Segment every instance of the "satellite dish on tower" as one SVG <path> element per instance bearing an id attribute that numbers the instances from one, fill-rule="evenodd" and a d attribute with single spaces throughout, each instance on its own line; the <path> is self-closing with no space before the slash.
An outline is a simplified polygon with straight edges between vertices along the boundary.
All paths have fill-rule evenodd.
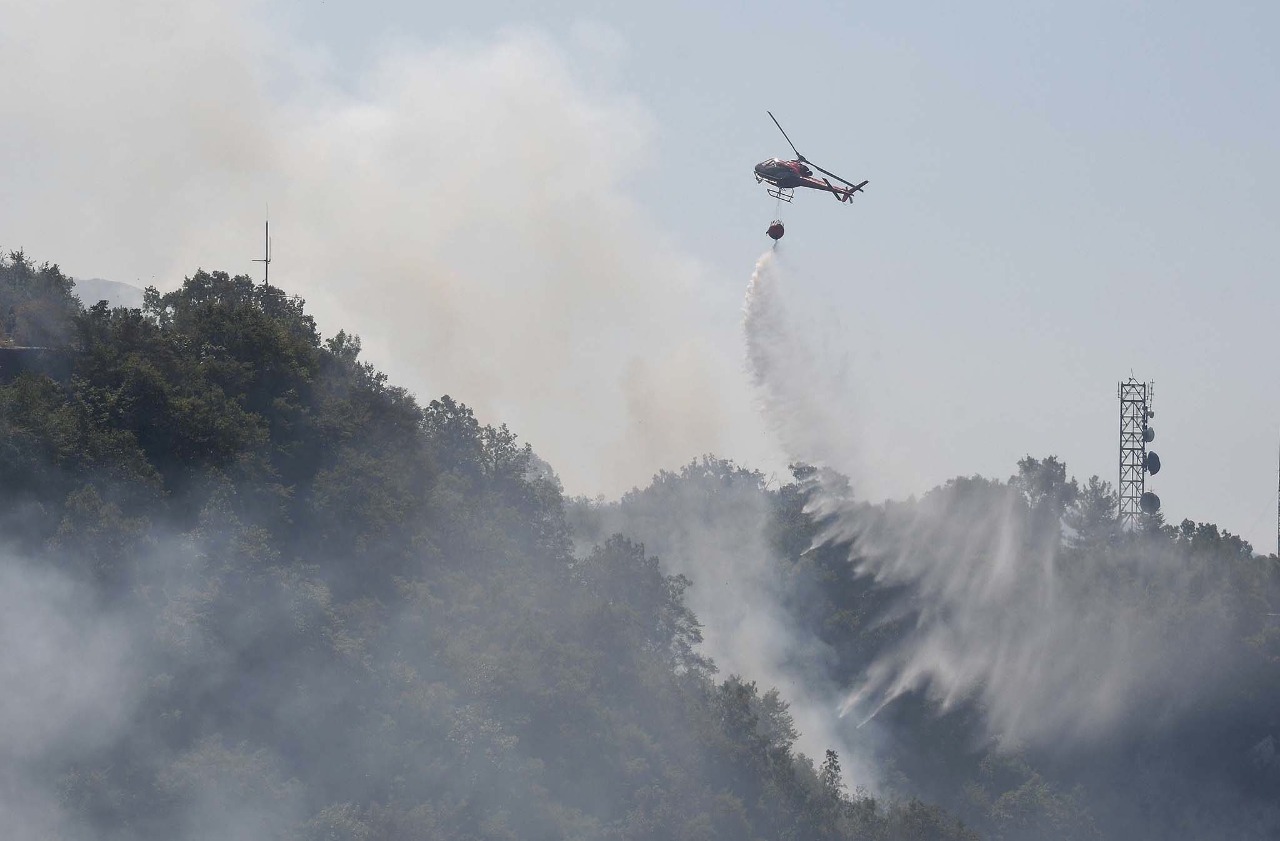
<path id="1" fill-rule="evenodd" d="M 1161 502 L 1159 497 L 1155 493 L 1147 491 L 1141 495 L 1139 504 L 1142 511 L 1147 514 L 1153 514 L 1159 511 L 1161 507 Z"/>
<path id="2" fill-rule="evenodd" d="M 1145 461 L 1145 466 L 1146 470 L 1149 474 L 1154 475 L 1158 473 L 1161 467 L 1160 459 L 1157 453 L 1153 451 L 1147 453 Z"/>
<path id="3" fill-rule="evenodd" d="M 1144 426 L 1142 434 L 1143 442 L 1150 443 L 1154 440 L 1155 434 L 1154 429 L 1149 426 Z"/>

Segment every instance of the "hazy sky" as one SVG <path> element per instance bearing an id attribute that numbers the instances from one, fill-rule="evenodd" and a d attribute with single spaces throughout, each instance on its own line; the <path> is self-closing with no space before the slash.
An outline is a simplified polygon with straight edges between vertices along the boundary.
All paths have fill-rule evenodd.
<path id="1" fill-rule="evenodd" d="M 1156 442 L 1165 470 L 1151 481 L 1170 520 L 1210 520 L 1274 549 L 1280 358 L 1272 349 L 1280 214 L 1278 7 L 1261 3 L 668 3 L 206 2 L 0 1 L 0 91 L 6 104 L 0 245 L 61 262 L 69 273 L 172 288 L 198 266 L 253 272 L 265 204 L 276 235 L 272 277 L 307 297 L 326 335 L 343 326 L 363 334 L 370 358 L 425 399 L 448 391 L 532 442 L 576 492 L 616 492 L 706 450 L 777 471 L 783 461 L 756 413 L 742 361 L 741 298 L 775 212 L 750 166 L 790 150 L 764 113 L 771 108 L 807 157 L 843 176 L 872 182 L 850 207 L 813 193 L 783 210 L 791 318 L 805 319 L 843 391 L 857 487 L 870 497 L 920 492 L 955 474 L 1010 475 L 1020 456 L 1058 454 L 1077 476 L 1116 479 L 1117 381 L 1131 373 L 1155 381 Z"/>

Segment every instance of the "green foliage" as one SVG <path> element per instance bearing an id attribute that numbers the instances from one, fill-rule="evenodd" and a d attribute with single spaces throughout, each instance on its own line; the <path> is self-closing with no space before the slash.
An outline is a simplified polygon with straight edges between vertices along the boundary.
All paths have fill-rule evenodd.
<path id="1" fill-rule="evenodd" d="M 490 426 L 448 394 L 423 405 L 360 358 L 360 339 L 344 332 L 323 341 L 300 299 L 221 272 L 198 272 L 170 294 L 147 290 L 143 309 L 80 308 L 62 272 L 15 254 L 0 263 L 0 307 L 9 341 L 51 344 L 71 351 L 72 376 L 57 381 L 30 373 L 0 381 L 0 520 L 13 547 L 62 570 L 138 628 L 139 698 L 126 726 L 98 744 L 51 758 L 43 769 L 67 813 L 102 837 L 181 837 L 202 820 L 244 837 L 315 839 L 967 839 L 1094 838 L 1110 828 L 1183 820 L 1144 813 L 1123 794 L 1131 779 L 1209 779 L 1262 803 L 1275 792 L 1273 707 L 1280 683 L 1280 562 L 1213 524 L 1154 520 L 1138 535 L 1118 531 L 1113 487 L 1095 477 L 1079 485 L 1057 458 L 1024 458 L 1008 482 L 960 476 L 916 500 L 872 506 L 841 493 L 876 526 L 834 541 L 818 539 L 828 525 L 809 507 L 814 486 L 839 487 L 841 478 L 800 464 L 781 486 L 731 462 L 704 456 L 607 505 L 566 501 L 553 471 L 505 425 Z M 759 528 L 775 551 L 778 589 L 793 626 L 822 643 L 824 678 L 847 687 L 912 633 L 919 595 L 854 572 L 866 548 L 909 533 L 921 555 L 940 565 L 991 548 L 941 524 L 1004 517 L 1010 545 L 1059 561 L 1065 586 L 1096 575 L 1176 645 L 1210 628 L 1224 640 L 1218 706 L 1193 709 L 1185 722 L 1063 763 L 1052 751 L 1010 748 L 988 737 L 978 705 L 960 698 L 946 711 L 919 692 L 906 692 L 876 717 L 883 739 L 854 741 L 860 766 L 875 761 L 896 798 L 850 791 L 840 756 L 829 749 L 818 763 L 796 752 L 797 726 L 783 693 L 734 674 L 721 679 L 701 650 L 702 628 L 685 601 L 691 578 L 670 573 L 662 558 L 678 547 L 734 555 L 748 549 L 743 523 Z M 1177 591 L 1152 585 L 1151 556 L 1173 561 L 1188 577 Z"/>
<path id="2" fill-rule="evenodd" d="M 1079 492 L 1070 508 L 1063 513 L 1063 520 L 1071 535 L 1068 542 L 1071 547 L 1087 553 L 1094 552 L 1115 542 L 1119 538 L 1118 497 L 1110 483 L 1103 481 L 1097 476 L 1093 476 Z"/>
<path id="3" fill-rule="evenodd" d="M 652 485 L 613 504 L 573 503 L 569 518 L 579 532 L 598 539 L 603 527 L 641 536 L 662 554 L 691 522 L 702 535 L 716 535 L 715 551 L 732 551 L 735 530 L 766 517 L 792 628 L 823 643 L 823 658 L 796 667 L 816 669 L 837 686 L 857 686 L 871 665 L 894 656 L 915 631 L 921 596 L 907 584 L 892 585 L 857 573 L 864 547 L 884 555 L 909 550 L 920 564 L 942 566 L 1000 551 L 1014 563 L 1052 561 L 1061 594 L 1100 592 L 1142 633 L 1183 656 L 1158 668 L 1212 676 L 1213 687 L 1194 687 L 1195 705 L 1180 697 L 1151 698 L 1147 720 L 1131 720 L 1114 742 L 1015 749 L 992 739 L 978 689 L 942 708 L 921 691 L 905 692 L 879 711 L 870 727 L 883 735 L 859 741 L 860 731 L 845 731 L 893 790 L 940 805 L 853 797 L 840 809 L 816 795 L 809 802 L 803 837 L 824 837 L 834 814 L 874 816 L 876 822 L 852 831 L 854 837 L 944 837 L 945 832 L 968 833 L 956 819 L 991 838 L 1201 837 L 1188 826 L 1233 825 L 1239 813 L 1257 814 L 1258 828 L 1277 816 L 1268 804 L 1277 778 L 1271 709 L 1280 687 L 1280 563 L 1254 555 L 1249 543 L 1208 523 L 1165 526 L 1158 519 L 1135 533 L 1120 533 L 1114 488 L 1097 477 L 1078 484 L 1058 459 L 1026 457 L 1008 482 L 961 476 L 915 500 L 874 505 L 855 502 L 840 480 L 804 465 L 793 466 L 795 481 L 773 489 L 728 462 L 706 459 L 656 477 Z M 856 511 L 859 530 L 834 536 L 810 502 L 819 485 Z M 1199 805 L 1206 789 L 1241 792 L 1214 813 Z M 835 761 L 813 770 L 815 791 L 836 783 Z M 726 723 L 750 720 L 741 704 L 727 707 Z M 732 767 L 741 767 L 749 753 L 739 737 Z M 1186 678 L 1172 673 L 1161 678 L 1169 686 L 1186 685 Z M 765 776 L 758 768 L 742 779 Z M 1209 650 L 1206 637 L 1223 643 Z"/>
<path id="4" fill-rule="evenodd" d="M 65 344 L 70 333 L 71 323 L 79 308 L 79 303 L 73 292 L 74 282 L 63 274 L 58 266 L 46 263 L 38 266 L 19 250 L 0 257 L 0 328 L 0 345 L 44 347 L 59 347 Z"/>
<path id="5" fill-rule="evenodd" d="M 689 579 L 665 573 L 657 557 L 626 536 L 604 533 L 575 555 L 562 492 L 553 472 L 506 427 L 482 424 L 468 407 L 446 395 L 422 406 L 360 358 L 360 339 L 343 332 L 323 341 L 300 301 L 241 277 L 201 270 L 170 294 L 148 289 L 141 310 L 75 305 L 70 279 L 15 254 L 0 267 L 0 302 L 15 301 L 14 337 L 43 337 L 73 351 L 73 375 L 63 383 L 28 374 L 0 385 L 0 513 L 23 548 L 66 571 L 139 629 L 140 698 L 126 726 L 104 742 L 48 763 L 65 811 L 100 837 L 183 837 L 209 830 L 236 837 L 308 839 L 595 839 L 896 838 L 915 825 L 932 827 L 936 838 L 968 838 L 961 828 L 846 791 L 834 753 L 820 769 L 792 751 L 797 731 L 781 694 L 735 677 L 717 683 L 714 665 L 699 653 L 700 625 L 684 601 Z M 657 482 L 672 489 L 696 481 L 702 501 L 763 492 L 761 475 L 707 458 Z"/>

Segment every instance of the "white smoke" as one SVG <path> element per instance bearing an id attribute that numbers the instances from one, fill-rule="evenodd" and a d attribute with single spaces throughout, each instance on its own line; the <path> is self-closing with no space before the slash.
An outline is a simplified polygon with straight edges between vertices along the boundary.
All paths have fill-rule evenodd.
<path id="1" fill-rule="evenodd" d="M 103 747 L 119 735 L 141 692 L 138 684 L 139 664 L 131 655 L 140 640 L 124 620 L 97 605 L 90 591 L 54 570 L 39 568 L 7 552 L 0 556 L 0 718 L 0 815 L 4 816 L 5 836 L 16 838 L 60 837 L 73 829 L 46 770 L 61 760 Z"/>
<path id="2" fill-rule="evenodd" d="M 679 474 L 660 474 L 649 488 L 599 512 L 605 521 L 597 527 L 604 535 L 619 531 L 643 542 L 647 551 L 660 559 L 667 574 L 684 574 L 693 582 L 684 599 L 701 624 L 704 639 L 699 652 L 713 660 L 722 678 L 733 674 L 758 684 L 762 692 L 777 687 L 797 726 L 796 749 L 819 762 L 830 747 L 839 751 L 849 783 L 873 787 L 878 776 L 844 740 L 833 712 L 841 691 L 828 677 L 829 649 L 821 640 L 797 628 L 784 600 L 785 582 L 770 535 L 772 516 L 768 497 L 760 491 L 759 478 L 745 471 L 729 475 L 713 460 L 686 465 Z"/>
<path id="3" fill-rule="evenodd" d="M 589 48 L 530 30 L 427 42 L 403 35 L 385 41 L 368 66 L 337 72 L 326 45 L 302 40 L 253 0 L 202 0 L 177 4 L 154 0 L 56 0 L 37 4 L 0 0 L 0 84 L 9 110 L 0 150 L 18 165 L 1 173 L 0 245 L 61 263 L 67 272 L 171 289 L 197 268 L 261 273 L 262 217 L 269 205 L 274 245 L 271 279 L 305 299 L 326 335 L 344 329 L 361 334 L 366 358 L 425 399 L 447 393 L 475 408 L 484 422 L 506 423 L 555 467 L 571 493 L 617 494 L 648 478 L 655 468 L 713 451 L 759 462 L 764 452 L 724 311 L 732 297 L 633 200 L 633 182 L 654 174 L 655 132 L 646 108 L 590 67 L 619 59 Z"/>

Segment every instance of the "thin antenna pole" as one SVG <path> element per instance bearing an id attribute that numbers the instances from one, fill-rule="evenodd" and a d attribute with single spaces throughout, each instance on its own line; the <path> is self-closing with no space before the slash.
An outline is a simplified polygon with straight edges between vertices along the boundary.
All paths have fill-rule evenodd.
<path id="1" fill-rule="evenodd" d="M 1278 447 L 1278 479 L 1277 502 L 1277 555 L 1280 556 L 1280 447 Z"/>
<path id="2" fill-rule="evenodd" d="M 269 219 L 265 222 L 264 233 L 264 258 L 252 260 L 255 262 L 264 262 L 264 286 L 269 288 L 269 267 L 271 260 L 271 241 L 269 233 Z"/>

